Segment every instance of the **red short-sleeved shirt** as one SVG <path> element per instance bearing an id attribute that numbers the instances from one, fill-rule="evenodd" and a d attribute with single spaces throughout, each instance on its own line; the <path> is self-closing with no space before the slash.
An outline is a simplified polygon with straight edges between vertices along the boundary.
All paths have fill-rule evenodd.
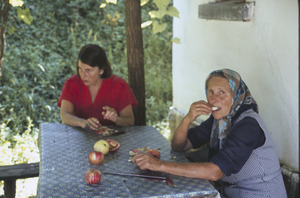
<path id="1" fill-rule="evenodd" d="M 78 75 L 75 75 L 69 78 L 68 78 L 64 85 L 61 95 L 57 104 L 60 108 L 62 100 L 66 100 L 70 102 L 74 105 L 74 111 L 75 115 L 81 118 L 88 119 L 86 118 L 94 117 L 98 119 L 102 125 L 115 125 L 115 123 L 111 121 L 103 119 L 102 113 L 104 106 L 108 106 L 115 109 L 118 113 L 127 106 L 131 104 L 134 109 L 138 103 L 131 89 L 124 79 L 121 78 L 114 75 L 107 79 L 103 79 L 101 86 L 98 91 L 97 95 L 95 99 L 94 104 L 92 104 L 90 93 L 88 88 L 83 82 Z"/>

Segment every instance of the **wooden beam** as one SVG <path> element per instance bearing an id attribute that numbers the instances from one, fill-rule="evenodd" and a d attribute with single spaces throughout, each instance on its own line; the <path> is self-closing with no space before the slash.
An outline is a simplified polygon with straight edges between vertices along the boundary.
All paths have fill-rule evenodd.
<path id="1" fill-rule="evenodd" d="M 39 163 L 33 163 L 29 164 L 20 164 L 5 166 L 0 166 L 0 180 L 17 179 L 33 177 L 38 177 L 39 175 Z"/>

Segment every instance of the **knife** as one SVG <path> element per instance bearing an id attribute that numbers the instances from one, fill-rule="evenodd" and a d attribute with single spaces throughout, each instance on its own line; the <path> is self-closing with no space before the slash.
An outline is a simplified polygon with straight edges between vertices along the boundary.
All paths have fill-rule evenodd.
<path id="1" fill-rule="evenodd" d="M 101 171 L 102 173 L 107 174 L 117 175 L 124 176 L 129 176 L 136 177 L 145 178 L 152 179 L 163 180 L 167 180 L 167 176 L 154 175 L 150 175 L 143 173 L 137 174 L 139 173 L 131 173 L 117 172 L 117 173 L 115 172 Z"/>

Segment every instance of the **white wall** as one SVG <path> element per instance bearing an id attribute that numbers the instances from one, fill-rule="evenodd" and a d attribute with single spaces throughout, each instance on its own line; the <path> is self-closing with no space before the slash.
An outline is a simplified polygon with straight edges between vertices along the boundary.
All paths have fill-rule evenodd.
<path id="1" fill-rule="evenodd" d="M 198 5 L 209 2 L 205 0 L 174 0 L 174 6 L 179 10 L 180 18 L 174 18 L 173 27 L 174 37 L 181 39 L 181 44 L 173 44 L 173 106 L 186 113 L 191 103 L 200 99 L 205 99 L 204 86 L 205 79 L 210 72 L 216 69 L 229 68 L 239 72 L 258 104 L 260 113 L 268 128 L 275 144 L 281 161 L 299 171 L 299 136 L 298 97 L 299 93 L 298 80 L 299 69 L 298 44 L 298 0 L 256 0 L 255 9 L 255 18 L 249 22 L 234 22 L 198 19 Z"/>

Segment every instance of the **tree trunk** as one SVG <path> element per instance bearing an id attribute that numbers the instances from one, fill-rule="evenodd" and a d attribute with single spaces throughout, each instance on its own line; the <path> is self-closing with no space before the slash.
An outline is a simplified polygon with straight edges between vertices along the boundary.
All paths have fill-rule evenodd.
<path id="1" fill-rule="evenodd" d="M 134 109 L 135 119 L 135 125 L 146 125 L 146 119 L 145 96 L 145 91 L 144 68 L 144 59 L 143 44 L 141 24 L 141 11 L 140 0 L 125 0 L 126 8 L 126 25 L 127 47 L 127 57 L 128 75 L 129 83 L 138 101 L 138 106 Z"/>
<path id="2" fill-rule="evenodd" d="M 2 61 L 4 56 L 5 42 L 5 31 L 8 18 L 9 0 L 2 0 L 0 4 L 0 19 L 1 23 L 0 32 L 0 79 L 2 76 Z"/>

